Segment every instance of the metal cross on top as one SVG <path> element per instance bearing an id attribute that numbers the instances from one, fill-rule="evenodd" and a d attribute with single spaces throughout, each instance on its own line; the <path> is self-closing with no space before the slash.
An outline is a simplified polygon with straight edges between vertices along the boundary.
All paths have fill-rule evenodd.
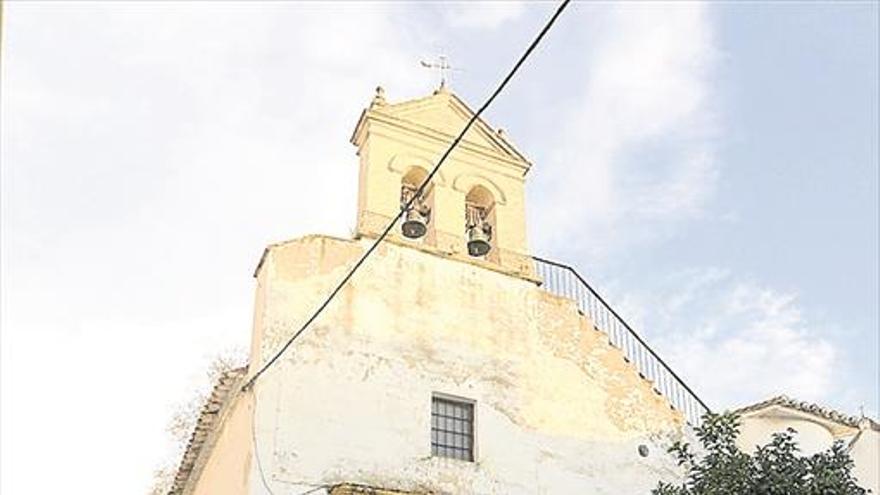
<path id="1" fill-rule="evenodd" d="M 421 66 L 430 69 L 436 69 L 440 77 L 440 88 L 445 87 L 448 77 L 449 72 L 456 69 L 449 64 L 448 59 L 445 55 L 439 55 L 436 62 L 432 62 L 420 61 Z"/>

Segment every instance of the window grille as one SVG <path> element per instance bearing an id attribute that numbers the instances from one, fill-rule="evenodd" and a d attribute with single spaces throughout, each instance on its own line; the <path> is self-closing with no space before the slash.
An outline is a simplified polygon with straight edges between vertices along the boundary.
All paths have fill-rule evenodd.
<path id="1" fill-rule="evenodd" d="M 473 403 L 442 398 L 432 397 L 431 436 L 432 456 L 446 457 L 468 461 L 473 461 L 474 435 L 473 427 L 474 421 L 474 408 Z"/>

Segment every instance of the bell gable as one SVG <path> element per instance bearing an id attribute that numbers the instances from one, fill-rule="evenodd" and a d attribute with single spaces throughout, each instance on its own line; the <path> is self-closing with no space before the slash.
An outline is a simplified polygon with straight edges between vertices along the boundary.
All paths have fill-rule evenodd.
<path id="1" fill-rule="evenodd" d="M 492 269 L 531 279 L 534 272 L 526 241 L 524 194 L 525 177 L 531 165 L 503 133 L 494 129 L 481 119 L 476 120 L 419 197 L 410 203 L 420 185 L 475 114 L 459 97 L 442 87 L 429 96 L 399 103 L 388 103 L 380 87 L 369 107 L 361 115 L 350 141 L 359 148 L 360 170 L 357 235 L 371 237 L 379 235 L 406 204 L 413 204 L 390 234 L 389 240 L 402 242 L 411 247 L 474 263 Z"/>

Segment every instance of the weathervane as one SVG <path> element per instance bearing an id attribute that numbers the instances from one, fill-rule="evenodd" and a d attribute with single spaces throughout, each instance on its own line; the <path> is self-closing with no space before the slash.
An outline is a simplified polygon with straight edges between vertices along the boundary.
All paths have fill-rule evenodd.
<path id="1" fill-rule="evenodd" d="M 445 55 L 438 55 L 437 62 L 432 62 L 420 61 L 421 66 L 430 69 L 436 69 L 440 77 L 440 88 L 445 88 L 448 77 L 450 71 L 459 70 L 453 67 L 449 64 L 448 59 Z"/>

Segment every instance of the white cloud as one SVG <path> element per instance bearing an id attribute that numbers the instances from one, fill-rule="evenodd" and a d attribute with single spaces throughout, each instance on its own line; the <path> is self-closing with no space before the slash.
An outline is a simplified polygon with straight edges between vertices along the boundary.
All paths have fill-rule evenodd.
<path id="1" fill-rule="evenodd" d="M 525 2 L 521 1 L 475 1 L 452 3 L 444 8 L 444 17 L 449 24 L 454 27 L 460 27 L 484 29 L 494 29 L 509 21 L 519 18 L 525 10 Z"/>
<path id="2" fill-rule="evenodd" d="M 775 395 L 786 394 L 808 400 L 825 401 L 835 398 L 839 391 L 835 384 L 834 372 L 840 359 L 840 351 L 822 335 L 822 329 L 806 318 L 795 294 L 780 292 L 752 282 L 744 282 L 727 270 L 708 268 L 687 270 L 669 278 L 668 285 L 681 289 L 632 294 L 626 299 L 624 314 L 635 314 L 636 327 L 649 331 L 650 339 L 664 358 L 711 405 L 720 410 L 762 400 Z"/>
<path id="3" fill-rule="evenodd" d="M 541 220 L 539 237 L 549 246 L 562 241 L 569 245 L 574 241 L 580 251 L 605 252 L 631 240 L 653 236 L 663 223 L 700 216 L 714 192 L 718 171 L 713 145 L 716 109 L 711 97 L 712 74 L 717 56 L 712 26 L 705 4 L 620 4 L 590 11 L 600 27 L 592 43 L 593 49 L 571 63 L 571 70 L 585 72 L 582 92 L 563 119 L 557 152 L 542 164 L 542 172 L 534 177 L 542 194 L 538 198 Z M 612 228 L 622 220 L 627 222 L 626 235 Z M 578 81 L 579 74 L 573 74 L 571 81 Z M 577 225 L 574 231 L 565 227 Z"/>

